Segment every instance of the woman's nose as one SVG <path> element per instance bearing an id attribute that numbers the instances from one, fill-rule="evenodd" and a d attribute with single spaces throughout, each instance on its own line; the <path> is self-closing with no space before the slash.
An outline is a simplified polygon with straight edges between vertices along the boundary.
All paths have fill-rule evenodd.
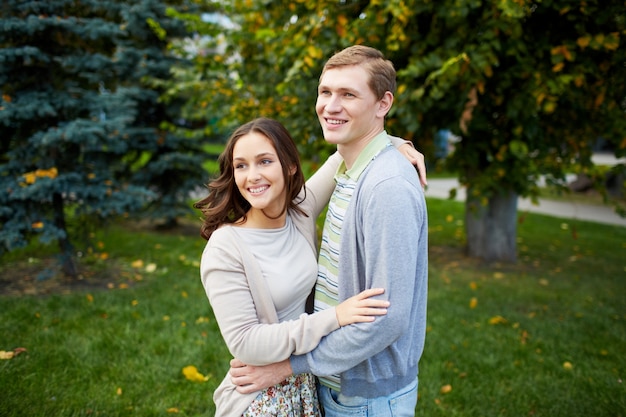
<path id="1" fill-rule="evenodd" d="M 261 179 L 261 175 L 259 170 L 256 168 L 253 167 L 249 169 L 248 176 L 248 180 L 252 182 L 256 182 L 260 180 Z"/>

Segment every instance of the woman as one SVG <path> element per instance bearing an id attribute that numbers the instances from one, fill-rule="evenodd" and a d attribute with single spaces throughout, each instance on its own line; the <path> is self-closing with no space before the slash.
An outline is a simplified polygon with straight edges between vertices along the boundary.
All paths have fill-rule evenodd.
<path id="1" fill-rule="evenodd" d="M 220 157 L 220 176 L 209 184 L 209 196 L 193 205 L 203 212 L 205 218 L 201 233 L 208 241 L 201 259 L 201 278 L 223 337 L 231 354 L 246 363 L 256 365 L 274 363 L 289 357 L 292 353 L 301 354 L 312 350 L 325 335 L 343 325 L 374 320 L 376 315 L 385 314 L 388 302 L 371 298 L 382 293 L 384 289 L 371 289 L 345 301 L 335 308 L 309 315 L 305 313 L 305 305 L 315 283 L 317 275 L 317 250 L 315 220 L 328 202 L 334 186 L 333 178 L 341 159 L 336 153 L 305 183 L 296 146 L 286 129 L 276 120 L 260 118 L 243 125 L 233 133 Z M 314 377 L 309 374 L 294 375 L 274 387 L 247 395 L 238 393 L 227 375 L 214 394 L 217 416 L 250 416 L 273 415 L 320 416 Z"/>

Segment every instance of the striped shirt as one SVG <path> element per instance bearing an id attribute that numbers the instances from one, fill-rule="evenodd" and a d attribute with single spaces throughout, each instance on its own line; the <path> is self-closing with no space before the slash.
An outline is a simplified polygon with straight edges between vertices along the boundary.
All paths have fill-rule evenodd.
<path id="1" fill-rule="evenodd" d="M 339 305 L 338 284 L 338 268 L 340 256 L 340 238 L 343 221 L 358 180 L 361 174 L 376 155 L 387 146 L 391 146 L 386 133 L 382 132 L 371 141 L 361 153 L 350 170 L 346 170 L 345 162 L 342 162 L 335 176 L 336 186 L 330 199 L 323 229 L 318 264 L 318 276 L 316 285 L 314 311 L 319 311 Z M 340 392 L 340 375 L 319 376 L 320 383 L 330 388 Z"/>

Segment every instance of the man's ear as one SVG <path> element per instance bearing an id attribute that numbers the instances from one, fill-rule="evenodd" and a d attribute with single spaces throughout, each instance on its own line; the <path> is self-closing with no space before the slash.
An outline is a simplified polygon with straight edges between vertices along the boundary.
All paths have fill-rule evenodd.
<path id="1" fill-rule="evenodd" d="M 384 118 L 390 110 L 392 106 L 394 98 L 393 94 L 389 91 L 387 91 L 384 95 L 379 101 L 379 108 L 377 112 L 377 116 Z"/>

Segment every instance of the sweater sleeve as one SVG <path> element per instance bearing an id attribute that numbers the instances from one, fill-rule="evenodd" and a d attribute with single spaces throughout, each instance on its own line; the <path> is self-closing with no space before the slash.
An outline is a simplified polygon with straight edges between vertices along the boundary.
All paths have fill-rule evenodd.
<path id="1" fill-rule="evenodd" d="M 204 250 L 201 261 L 201 279 L 226 345 L 233 356 L 250 365 L 263 365 L 281 361 L 293 354 L 303 354 L 313 349 L 325 335 L 339 327 L 334 309 L 310 315 L 302 314 L 299 319 L 277 323 L 276 312 L 268 292 L 261 287 L 261 292 L 250 288 L 249 280 L 264 280 L 260 274 L 247 277 L 242 258 L 236 247 L 228 244 L 229 238 L 221 234 L 217 230 L 213 235 Z"/>
<path id="2" fill-rule="evenodd" d="M 340 164 L 343 160 L 338 152 L 334 152 L 325 162 L 306 182 L 306 201 L 312 200 L 311 205 L 313 213 L 313 218 L 317 218 L 328 203 L 331 195 L 335 187 L 334 177 Z"/>
<path id="3" fill-rule="evenodd" d="M 392 144 L 395 148 L 399 148 L 401 146 L 405 144 L 409 144 L 410 145 L 414 148 L 414 144 L 410 141 L 394 136 L 388 135 L 390 136 L 388 136 Z"/>

